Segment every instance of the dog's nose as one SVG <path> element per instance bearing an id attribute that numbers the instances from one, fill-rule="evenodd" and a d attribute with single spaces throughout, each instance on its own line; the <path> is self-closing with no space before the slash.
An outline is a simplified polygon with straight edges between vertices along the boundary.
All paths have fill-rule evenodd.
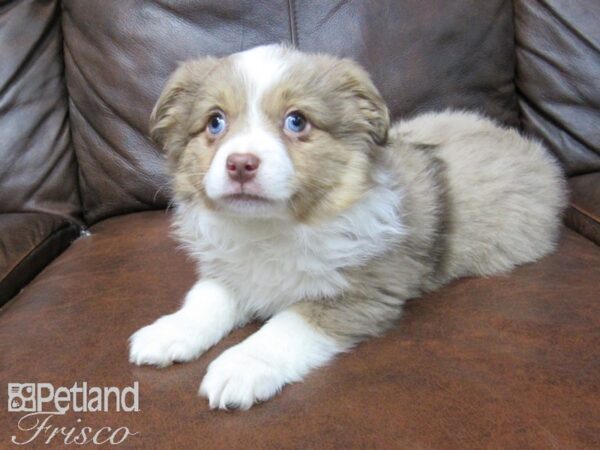
<path id="1" fill-rule="evenodd" d="M 226 163 L 226 166 L 229 177 L 233 180 L 242 183 L 248 182 L 255 177 L 258 168 L 260 164 L 260 159 L 256 156 L 250 153 L 238 154 L 240 153 L 235 153 L 228 156 Z"/>

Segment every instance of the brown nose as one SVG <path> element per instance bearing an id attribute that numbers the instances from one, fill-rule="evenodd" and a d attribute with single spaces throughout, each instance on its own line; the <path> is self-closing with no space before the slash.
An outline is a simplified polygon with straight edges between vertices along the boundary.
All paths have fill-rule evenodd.
<path id="1" fill-rule="evenodd" d="M 242 183 L 248 182 L 255 177 L 258 168 L 260 164 L 260 159 L 256 156 L 250 153 L 238 154 L 240 153 L 235 153 L 228 156 L 226 163 L 226 166 L 229 177 L 233 180 Z"/>

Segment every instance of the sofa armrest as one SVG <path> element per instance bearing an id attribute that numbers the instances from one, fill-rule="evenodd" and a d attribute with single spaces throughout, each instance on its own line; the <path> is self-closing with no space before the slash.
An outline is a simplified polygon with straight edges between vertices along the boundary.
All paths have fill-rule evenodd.
<path id="1" fill-rule="evenodd" d="M 600 246 L 600 171 L 576 176 L 570 178 L 569 183 L 571 194 L 570 206 L 566 214 L 565 221 L 568 226 L 596 243 Z"/>
<path id="2" fill-rule="evenodd" d="M 30 281 L 51 261 L 58 255 L 78 236 L 80 231 L 79 226 L 68 221 L 63 218 L 47 214 L 35 213 L 6 213 L 0 215 L 0 306 L 6 302 L 15 295 Z"/>

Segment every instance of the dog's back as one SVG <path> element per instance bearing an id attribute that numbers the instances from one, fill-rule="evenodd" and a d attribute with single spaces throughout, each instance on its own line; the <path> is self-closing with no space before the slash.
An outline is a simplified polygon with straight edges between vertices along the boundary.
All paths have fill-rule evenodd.
<path id="1" fill-rule="evenodd" d="M 437 181 L 445 193 L 442 200 L 447 203 L 439 212 L 448 216 L 444 218 L 444 254 L 440 281 L 471 275 L 489 275 L 507 271 L 520 264 L 537 260 L 553 250 L 558 237 L 561 213 L 566 204 L 565 182 L 557 161 L 539 142 L 524 139 L 516 130 L 498 127 L 494 122 L 472 113 L 446 111 L 440 114 L 427 114 L 399 124 L 392 129 L 391 137 L 410 144 L 414 151 L 425 151 L 440 167 Z"/>

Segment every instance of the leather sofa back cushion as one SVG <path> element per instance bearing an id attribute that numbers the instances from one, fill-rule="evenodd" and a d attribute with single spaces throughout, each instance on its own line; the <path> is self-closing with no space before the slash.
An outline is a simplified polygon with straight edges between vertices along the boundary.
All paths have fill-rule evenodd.
<path id="1" fill-rule="evenodd" d="M 77 166 L 73 149 L 69 142 L 69 129 L 67 103 L 62 54 L 62 41 L 60 27 L 60 1 L 49 1 L 21 0 L 0 4 L 0 213 L 26 212 L 50 213 L 74 220 L 80 217 L 81 211 L 77 180 Z"/>
<path id="2" fill-rule="evenodd" d="M 207 54 L 223 55 L 264 43 L 292 41 L 302 50 L 325 51 L 355 58 L 367 67 L 389 104 L 394 118 L 412 115 L 420 111 L 449 107 L 476 108 L 508 124 L 518 124 L 518 113 L 513 81 L 514 71 L 514 41 L 511 3 L 503 0 L 488 0 L 484 2 L 432 0 L 336 2 L 300 1 L 239 2 L 234 0 L 213 0 L 198 2 L 109 1 L 93 2 L 65 0 L 63 21 L 67 82 L 71 97 L 70 109 L 73 141 L 80 166 L 80 180 L 86 219 L 90 224 L 108 216 L 131 211 L 164 207 L 168 201 L 168 184 L 161 153 L 148 139 L 147 125 L 150 112 L 167 78 L 181 60 Z"/>
<path id="3" fill-rule="evenodd" d="M 542 138 L 560 159 L 570 176 L 600 170 L 600 1 L 546 0 L 542 1 L 516 0 L 514 5 L 517 48 L 517 75 L 516 79 L 523 125 L 527 131 Z"/>

